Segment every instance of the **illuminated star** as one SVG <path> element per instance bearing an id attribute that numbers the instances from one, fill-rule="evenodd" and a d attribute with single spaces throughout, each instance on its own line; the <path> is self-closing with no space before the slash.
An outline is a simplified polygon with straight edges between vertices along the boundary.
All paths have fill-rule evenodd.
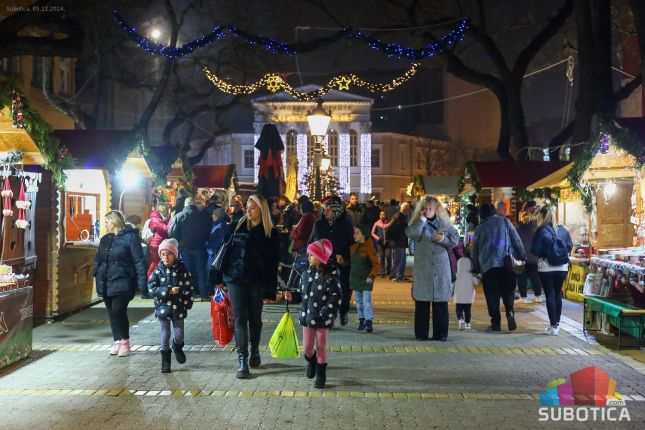
<path id="1" fill-rule="evenodd" d="M 268 90 L 275 93 L 277 91 L 281 88 L 281 78 L 278 76 L 273 75 L 268 78 L 266 86 Z"/>
<path id="2" fill-rule="evenodd" d="M 342 76 L 337 79 L 338 89 L 341 90 L 349 90 L 349 84 L 351 83 L 351 79 L 346 76 Z"/>

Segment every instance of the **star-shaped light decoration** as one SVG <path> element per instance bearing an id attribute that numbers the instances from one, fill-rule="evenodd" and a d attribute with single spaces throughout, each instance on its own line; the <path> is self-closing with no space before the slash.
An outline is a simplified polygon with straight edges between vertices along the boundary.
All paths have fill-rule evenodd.
<path id="1" fill-rule="evenodd" d="M 349 90 L 349 84 L 351 83 L 351 79 L 347 76 L 344 75 L 339 77 L 336 81 L 339 90 Z"/>
<path id="2" fill-rule="evenodd" d="M 275 75 L 271 75 L 273 76 L 268 77 L 266 87 L 269 90 L 274 93 L 280 89 L 282 85 L 282 80 L 279 76 Z"/>

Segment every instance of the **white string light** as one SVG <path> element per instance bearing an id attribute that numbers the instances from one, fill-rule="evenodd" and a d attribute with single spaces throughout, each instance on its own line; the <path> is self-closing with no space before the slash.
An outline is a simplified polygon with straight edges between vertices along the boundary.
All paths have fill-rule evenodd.
<path id="1" fill-rule="evenodd" d="M 339 192 L 345 194 L 350 192 L 351 188 L 349 180 L 350 152 L 349 143 L 349 134 L 344 133 L 339 135 L 339 149 L 338 147 L 339 155 L 339 169 L 338 167 L 339 175 L 339 182 L 340 188 Z"/>
<path id="2" fill-rule="evenodd" d="M 306 134 L 297 133 L 296 153 L 298 160 L 298 188 L 301 194 L 307 189 L 304 181 L 304 177 L 308 165 L 307 162 L 307 138 Z"/>
<path id="3" fill-rule="evenodd" d="M 360 192 L 365 195 L 371 194 L 372 189 L 371 166 L 371 133 L 363 133 L 361 136 L 361 145 L 360 149 L 361 153 L 361 181 Z"/>
<path id="4" fill-rule="evenodd" d="M 282 134 L 284 135 L 281 135 L 282 142 L 284 143 L 284 149 L 281 155 L 283 168 L 284 176 L 286 182 L 287 174 L 287 150 L 286 146 L 287 138 L 286 134 Z"/>
<path id="5" fill-rule="evenodd" d="M 260 152 L 256 147 L 255 149 L 255 144 L 259 139 L 260 135 L 258 134 L 254 134 L 254 138 L 253 142 L 254 148 L 254 181 L 257 185 L 259 178 L 259 162 Z"/>

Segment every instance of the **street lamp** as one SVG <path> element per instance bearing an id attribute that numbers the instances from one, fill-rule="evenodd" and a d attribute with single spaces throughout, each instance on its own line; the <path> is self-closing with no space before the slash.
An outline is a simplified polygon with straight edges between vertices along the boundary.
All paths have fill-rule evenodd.
<path id="1" fill-rule="evenodd" d="M 123 201 L 123 197 L 125 193 L 128 188 L 133 188 L 137 186 L 140 178 L 136 171 L 127 169 L 122 169 L 118 176 L 121 184 L 122 190 L 119 200 L 119 210 L 123 212 L 123 208 L 122 205 Z"/>
<path id="2" fill-rule="evenodd" d="M 313 166 L 314 172 L 314 191 L 313 196 L 314 200 L 320 200 L 322 197 L 322 192 L 321 171 L 325 171 L 329 168 L 330 162 L 329 158 L 324 158 L 322 148 L 323 139 L 326 134 L 331 118 L 331 113 L 324 110 L 322 103 L 322 99 L 318 98 L 316 107 L 312 111 L 308 113 L 307 118 L 314 144 Z"/>
<path id="3" fill-rule="evenodd" d="M 151 35 L 152 39 L 157 40 L 161 37 L 161 32 L 159 29 L 155 28 L 153 28 L 150 34 L 150 37 Z"/>

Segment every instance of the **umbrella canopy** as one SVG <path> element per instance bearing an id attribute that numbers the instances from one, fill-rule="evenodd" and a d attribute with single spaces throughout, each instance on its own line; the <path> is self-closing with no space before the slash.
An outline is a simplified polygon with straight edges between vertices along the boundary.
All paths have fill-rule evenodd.
<path id="1" fill-rule="evenodd" d="M 276 126 L 273 124 L 265 124 L 262 129 L 260 136 L 254 147 L 260 151 L 259 162 L 258 193 L 266 197 L 278 197 L 284 194 L 286 186 L 281 154 L 284 149 L 284 145 Z"/>

